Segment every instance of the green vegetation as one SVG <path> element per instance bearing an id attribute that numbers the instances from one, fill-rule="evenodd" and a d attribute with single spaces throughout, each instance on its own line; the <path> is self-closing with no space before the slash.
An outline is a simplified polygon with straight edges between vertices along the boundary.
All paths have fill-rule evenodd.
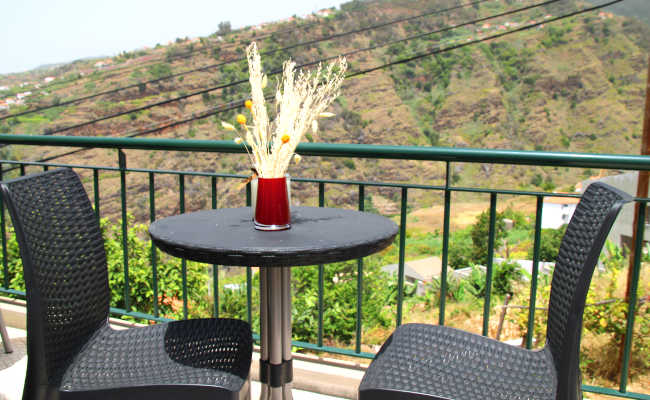
<path id="1" fill-rule="evenodd" d="M 595 274 L 587 303 L 596 305 L 587 307 L 584 320 L 585 330 L 582 365 L 586 375 L 613 377 L 617 372 L 611 357 L 616 353 L 625 326 L 627 305 L 621 299 L 621 277 L 628 261 L 619 249 L 608 242 L 602 261 L 606 269 Z M 130 215 L 128 235 L 130 303 L 134 310 L 153 314 L 155 301 L 162 317 L 183 318 L 182 271 L 180 261 L 157 252 L 157 287 L 158 299 L 154 299 L 150 247 L 145 225 L 134 224 Z M 362 338 L 364 345 L 380 344 L 394 325 L 397 296 L 397 278 L 381 270 L 382 266 L 396 262 L 398 242 L 384 251 L 364 259 L 362 298 Z M 355 342 L 357 289 L 357 261 L 328 264 L 324 269 L 324 336 L 327 343 L 339 346 L 350 346 Z M 318 328 L 318 267 L 293 268 L 293 332 L 295 340 L 316 342 Z M 474 265 L 467 278 L 450 277 L 448 281 L 447 300 L 449 311 L 447 319 L 452 326 L 469 322 L 467 317 L 480 315 L 485 295 L 486 272 Z M 101 224 L 107 255 L 112 307 L 125 308 L 121 224 L 102 219 Z M 189 317 L 212 316 L 214 303 L 211 291 L 211 267 L 204 264 L 187 262 L 187 291 Z M 511 304 L 527 304 L 529 291 L 522 271 L 515 262 L 505 262 L 494 265 L 492 303 L 498 305 L 506 294 L 514 295 Z M 219 282 L 220 316 L 247 319 L 246 274 L 224 275 L 223 270 Z M 408 284 L 404 287 L 404 303 L 405 321 L 418 320 L 436 310 L 440 302 L 441 284 L 439 278 L 434 278 L 422 296 L 416 294 L 415 286 Z M 650 368 L 650 308 L 645 301 L 639 306 L 632 356 L 632 378 Z M 407 248 L 412 250 L 408 257 L 439 254 L 439 233 L 420 234 L 409 232 L 407 236 Z M 9 275 L 5 277 L 13 289 L 24 290 L 18 246 L 10 226 L 7 246 Z M 508 313 L 507 320 L 516 334 L 525 337 L 528 310 L 515 308 Z M 252 273 L 253 328 L 258 331 L 259 275 Z M 550 292 L 550 275 L 539 276 L 538 306 L 546 307 Z M 476 224 L 452 235 L 451 243 L 457 243 L 458 235 L 467 236 L 485 228 L 484 218 L 479 217 Z M 514 219 L 520 230 L 529 230 L 525 216 L 509 210 L 498 215 Z M 539 311 L 536 315 L 535 336 L 539 342 L 544 336 L 546 314 Z M 639 288 L 639 298 L 645 298 L 649 282 L 646 276 Z M 512 230 L 503 235 L 505 241 L 515 238 L 520 235 Z M 491 310 L 491 320 L 495 320 L 498 307 Z M 644 262 L 650 262 L 650 256 L 645 256 Z M 545 229 L 545 237 L 553 233 Z"/>
<path id="2" fill-rule="evenodd" d="M 166 63 L 159 63 L 151 66 L 146 69 L 151 79 L 156 79 L 170 75 L 171 75 L 172 71 L 171 66 Z"/>

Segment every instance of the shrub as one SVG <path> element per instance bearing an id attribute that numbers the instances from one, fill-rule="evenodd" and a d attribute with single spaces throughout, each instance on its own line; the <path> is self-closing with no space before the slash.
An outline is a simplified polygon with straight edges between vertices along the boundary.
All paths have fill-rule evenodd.
<path id="1" fill-rule="evenodd" d="M 515 262 L 510 262 L 506 261 L 495 265 L 493 280 L 493 285 L 494 293 L 499 295 L 514 294 L 514 284 L 520 281 L 523 275 L 519 265 Z"/>
<path id="2" fill-rule="evenodd" d="M 171 75 L 172 71 L 170 65 L 166 63 L 157 63 L 147 68 L 147 71 L 152 78 L 156 79 Z"/>
<path id="3" fill-rule="evenodd" d="M 542 229 L 540 235 L 540 261 L 553 262 L 556 260 L 559 250 L 560 244 L 566 230 L 567 225 L 564 225 L 557 229 L 550 228 Z M 528 252 L 528 258 L 533 259 L 533 248 L 531 247 Z"/>

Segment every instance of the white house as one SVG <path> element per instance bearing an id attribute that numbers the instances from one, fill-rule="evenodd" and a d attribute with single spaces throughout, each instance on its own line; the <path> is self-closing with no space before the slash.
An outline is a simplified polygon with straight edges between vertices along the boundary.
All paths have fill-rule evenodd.
<path id="1" fill-rule="evenodd" d="M 632 203 L 628 203 L 623 207 L 612 228 L 608 237 L 612 242 L 619 246 L 624 245 L 629 247 L 632 243 L 632 239 L 634 215 L 634 207 Z M 592 178 L 582 182 L 579 186 L 584 190 L 593 182 L 600 181 L 608 184 L 636 197 L 638 178 L 638 172 L 630 172 L 621 174 L 603 177 Z M 646 215 L 646 226 L 644 234 L 644 241 L 650 241 L 650 234 L 649 223 L 650 215 Z"/>
<path id="2" fill-rule="evenodd" d="M 16 94 L 16 98 L 19 100 L 21 100 L 25 98 L 26 97 L 30 96 L 32 93 L 31 91 L 27 91 L 25 92 Z"/>
<path id="3" fill-rule="evenodd" d="M 579 198 L 559 197 L 545 197 L 543 202 L 542 217 L 542 221 L 541 225 L 542 229 L 550 228 L 557 229 L 563 225 L 568 224 L 574 212 L 579 201 Z"/>

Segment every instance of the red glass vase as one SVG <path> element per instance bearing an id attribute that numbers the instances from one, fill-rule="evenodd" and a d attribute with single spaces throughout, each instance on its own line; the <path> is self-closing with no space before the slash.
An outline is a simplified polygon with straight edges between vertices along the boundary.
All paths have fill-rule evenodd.
<path id="1" fill-rule="evenodd" d="M 290 229 L 290 214 L 289 197 L 287 187 L 287 177 L 280 178 L 257 178 L 257 192 L 255 209 L 254 224 L 255 229 L 269 231 Z"/>

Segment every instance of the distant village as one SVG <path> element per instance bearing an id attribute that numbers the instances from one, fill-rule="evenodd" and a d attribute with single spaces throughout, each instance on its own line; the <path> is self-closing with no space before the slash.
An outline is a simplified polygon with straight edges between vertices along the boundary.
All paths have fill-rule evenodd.
<path id="1" fill-rule="evenodd" d="M 57 77 L 51 76 L 47 76 L 41 81 L 23 82 L 19 84 L 19 88 L 26 88 L 26 90 L 7 97 L 3 97 L 3 92 L 13 91 L 11 87 L 7 86 L 0 86 L 0 111 L 8 110 L 12 107 L 23 105 L 28 98 L 33 95 L 33 89 L 41 89 L 41 87 L 55 81 Z M 333 14 L 336 11 L 332 9 L 321 9 L 321 10 L 299 17 L 301 19 L 309 20 L 327 17 Z M 114 66 L 114 62 L 112 58 L 107 58 L 96 62 L 92 66 L 97 70 L 109 70 Z M 289 18 L 267 23 L 262 23 L 251 27 L 252 30 L 261 30 L 269 25 L 280 23 L 294 22 L 298 18 L 290 16 Z M 136 60 L 128 59 L 125 64 L 135 62 L 142 62 L 156 57 L 152 55 L 147 55 Z M 199 42 L 199 38 L 188 39 L 190 43 Z M 215 38 L 221 42 L 224 40 L 220 35 Z M 169 41 L 166 45 L 173 45 L 175 41 Z M 41 95 L 48 95 L 48 92 L 40 92 Z M 146 50 L 150 48 L 144 47 L 140 50 Z M 82 71 L 81 76 L 86 75 Z"/>

